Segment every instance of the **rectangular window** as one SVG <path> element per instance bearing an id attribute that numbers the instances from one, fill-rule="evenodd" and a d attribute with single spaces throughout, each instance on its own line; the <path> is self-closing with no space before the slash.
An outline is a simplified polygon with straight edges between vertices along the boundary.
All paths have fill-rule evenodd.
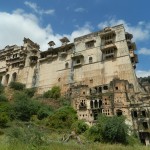
<path id="1" fill-rule="evenodd" d="M 95 43 L 94 39 L 93 41 L 86 42 L 85 44 L 86 48 L 90 48 L 94 47 L 94 41 Z"/>

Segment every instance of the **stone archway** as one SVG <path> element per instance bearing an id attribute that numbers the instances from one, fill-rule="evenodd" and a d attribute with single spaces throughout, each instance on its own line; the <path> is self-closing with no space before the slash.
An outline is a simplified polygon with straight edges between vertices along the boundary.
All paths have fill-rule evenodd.
<path id="1" fill-rule="evenodd" d="M 5 85 L 8 85 L 9 81 L 9 79 L 10 75 L 8 73 L 5 77 Z"/>
<path id="2" fill-rule="evenodd" d="M 17 73 L 15 71 L 12 75 L 12 82 L 15 82 L 17 78 Z"/>

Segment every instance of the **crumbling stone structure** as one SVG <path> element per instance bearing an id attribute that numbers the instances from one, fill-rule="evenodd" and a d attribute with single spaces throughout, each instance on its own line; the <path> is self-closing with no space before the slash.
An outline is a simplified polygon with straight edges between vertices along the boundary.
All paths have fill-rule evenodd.
<path id="1" fill-rule="evenodd" d="M 118 25 L 113 27 L 107 27 L 100 31 L 83 36 L 75 38 L 73 42 L 69 44 L 69 40 L 65 37 L 60 40 L 62 44 L 60 47 L 54 47 L 55 45 L 54 41 L 50 41 L 48 50 L 44 51 L 40 51 L 40 46 L 27 38 L 24 38 L 24 42 L 23 46 L 19 46 L 15 45 L 6 47 L 0 51 L 0 82 L 6 86 L 12 81 L 17 81 L 25 84 L 27 88 L 37 87 L 39 94 L 51 88 L 52 86 L 57 85 L 61 87 L 62 93 L 72 98 L 72 105 L 77 111 L 79 119 L 83 119 L 90 125 L 94 124 L 100 112 L 109 116 L 116 115 L 125 115 L 128 124 L 132 125 L 139 134 L 141 140 L 148 144 L 150 141 L 150 135 L 149 131 L 150 127 L 149 113 L 150 107 L 149 86 L 142 87 L 139 83 L 135 73 L 136 63 L 138 63 L 138 58 L 136 53 L 135 55 L 136 45 L 132 40 L 132 34 L 125 32 L 124 25 Z"/>

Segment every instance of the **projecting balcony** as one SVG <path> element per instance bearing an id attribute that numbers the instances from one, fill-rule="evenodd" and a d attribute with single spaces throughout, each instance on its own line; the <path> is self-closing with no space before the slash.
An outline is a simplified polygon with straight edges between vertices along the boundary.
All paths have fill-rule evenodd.
<path id="1" fill-rule="evenodd" d="M 33 59 L 38 59 L 38 56 L 36 55 L 32 55 L 28 58 Z"/>
<path id="2" fill-rule="evenodd" d="M 66 56 L 67 54 L 67 52 L 60 52 L 61 57 L 62 56 Z"/>
<path id="3" fill-rule="evenodd" d="M 135 56 L 133 51 L 131 51 L 129 52 L 130 56 L 130 57 L 134 57 Z"/>
<path id="4" fill-rule="evenodd" d="M 48 59 L 52 58 L 52 55 L 51 54 L 46 56 Z"/>
<path id="5" fill-rule="evenodd" d="M 36 49 L 35 48 L 31 49 L 32 52 L 35 53 L 39 50 Z"/>
<path id="6" fill-rule="evenodd" d="M 19 67 L 23 67 L 24 65 L 24 63 L 20 63 L 19 66 Z"/>
<path id="7" fill-rule="evenodd" d="M 40 58 L 39 61 L 41 62 L 46 60 L 48 58 L 46 57 L 42 57 L 44 58 Z"/>
<path id="8" fill-rule="evenodd" d="M 113 49 L 111 48 L 116 49 L 116 45 L 113 43 L 105 45 L 103 45 L 101 47 L 101 51 L 104 51 L 108 49 Z"/>
<path id="9" fill-rule="evenodd" d="M 57 54 L 53 54 L 52 57 L 53 58 L 55 58 L 59 56 Z"/>
<path id="10" fill-rule="evenodd" d="M 79 53 L 76 53 L 72 54 L 71 58 L 84 57 L 83 54 Z"/>
<path id="11" fill-rule="evenodd" d="M 79 67 L 83 65 L 80 63 L 76 63 L 72 66 L 75 67 Z"/>

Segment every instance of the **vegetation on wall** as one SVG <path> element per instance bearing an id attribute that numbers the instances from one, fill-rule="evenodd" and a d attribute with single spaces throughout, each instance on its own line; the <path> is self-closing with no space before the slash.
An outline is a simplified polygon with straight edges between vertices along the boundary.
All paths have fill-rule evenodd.
<path id="1" fill-rule="evenodd" d="M 51 88 L 53 89 L 46 91 L 48 92 L 44 92 L 43 97 L 46 98 L 52 98 L 56 99 L 60 98 L 61 92 L 60 94 L 61 90 L 59 86 L 55 86 L 53 87 Z"/>
<path id="2" fill-rule="evenodd" d="M 43 95 L 42 98 L 36 98 L 35 92 L 37 90 L 33 88 L 29 89 L 25 89 L 24 85 L 17 83 L 11 83 L 10 89 L 14 89 L 13 95 L 11 101 L 7 101 L 7 96 L 10 96 L 8 92 L 5 96 L 4 88 L 1 84 L 0 86 L 0 134 L 1 132 L 0 138 L 6 136 L 8 139 L 10 144 L 19 143 L 19 144 L 28 145 L 28 149 L 42 149 L 42 146 L 50 145 L 52 141 L 60 143 L 63 143 L 61 139 L 65 136 L 66 138 L 70 137 L 70 133 L 74 130 L 74 133 L 78 135 L 77 138 L 81 137 L 81 142 L 82 140 L 86 144 L 89 142 L 113 143 L 117 143 L 128 144 L 129 142 L 129 136 L 131 140 L 131 138 L 128 134 L 128 128 L 124 121 L 125 118 L 115 116 L 111 117 L 100 115 L 98 121 L 94 126 L 90 127 L 82 120 L 78 120 L 76 111 L 70 106 L 70 99 L 65 99 L 67 98 L 61 96 L 60 91 L 60 87 L 55 86 L 50 90 Z M 59 108 L 54 107 L 51 103 L 45 103 L 45 101 L 59 102 Z M 134 139 L 132 138 L 133 143 L 136 143 Z"/>

